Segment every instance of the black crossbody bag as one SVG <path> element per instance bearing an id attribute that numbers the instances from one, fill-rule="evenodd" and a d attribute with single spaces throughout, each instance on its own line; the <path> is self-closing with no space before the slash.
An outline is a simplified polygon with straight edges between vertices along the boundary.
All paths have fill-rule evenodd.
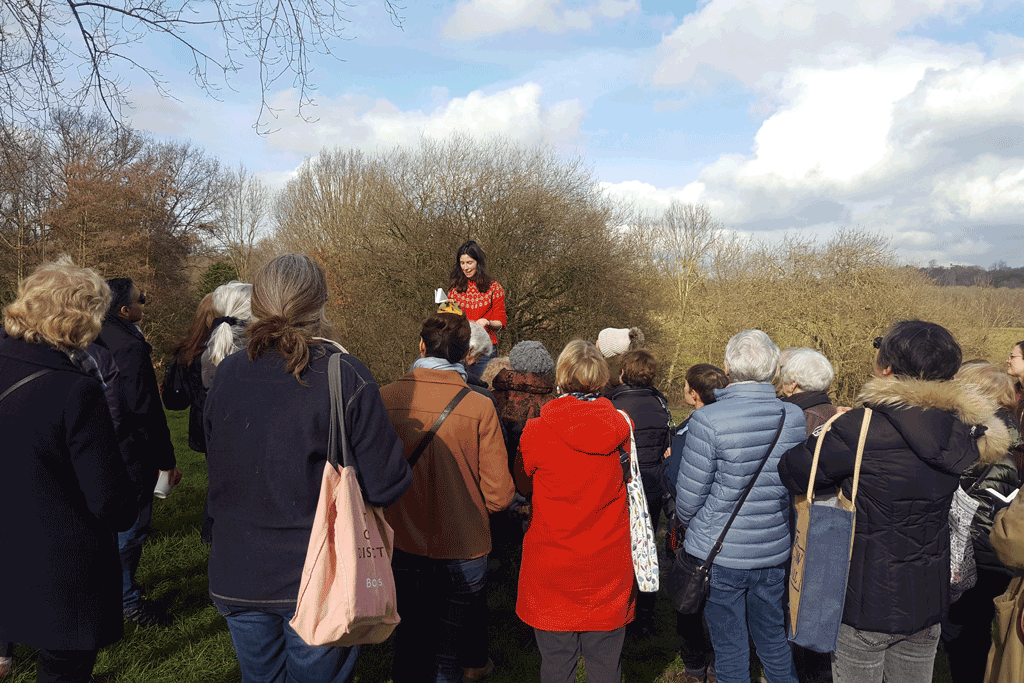
<path id="1" fill-rule="evenodd" d="M 681 543 L 668 576 L 668 586 L 670 597 L 674 607 L 683 614 L 696 614 L 701 610 L 710 590 L 709 572 L 714 560 L 722 549 L 724 538 L 770 456 L 781 434 L 785 421 L 785 407 L 779 426 L 764 458 L 745 489 L 731 515 L 706 560 L 702 562 L 686 552 Z"/>

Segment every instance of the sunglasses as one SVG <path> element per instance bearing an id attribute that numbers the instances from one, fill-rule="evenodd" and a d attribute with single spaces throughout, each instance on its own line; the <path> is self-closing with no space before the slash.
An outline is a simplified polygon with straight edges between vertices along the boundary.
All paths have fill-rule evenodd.
<path id="1" fill-rule="evenodd" d="M 875 337 L 873 340 L 873 346 L 875 349 L 879 349 L 883 340 L 883 337 Z"/>
<path id="2" fill-rule="evenodd" d="M 138 303 L 144 305 L 147 303 L 146 297 L 144 294 L 140 294 L 139 298 L 138 299 Z"/>

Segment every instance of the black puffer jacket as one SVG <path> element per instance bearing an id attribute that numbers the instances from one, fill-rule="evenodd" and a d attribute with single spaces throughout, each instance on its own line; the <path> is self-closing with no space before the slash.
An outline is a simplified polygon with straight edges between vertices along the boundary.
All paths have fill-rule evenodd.
<path id="1" fill-rule="evenodd" d="M 937 382 L 897 378 L 869 380 L 857 400 L 874 410 L 867 437 L 856 500 L 857 516 L 843 622 L 856 629 L 893 634 L 911 634 L 939 622 L 949 607 L 950 561 L 948 511 L 961 474 L 979 459 L 979 452 L 990 458 L 1005 453 L 1010 443 L 1007 428 L 994 414 L 996 406 L 972 387 L 955 381 Z M 825 436 L 816 478 L 816 487 L 840 486 L 849 498 L 857 443 L 864 411 L 858 408 L 839 417 Z M 816 439 L 813 435 L 804 443 L 789 450 L 779 463 L 780 478 L 792 493 L 805 493 Z M 971 425 L 985 425 L 988 429 L 979 440 Z"/>
<path id="2" fill-rule="evenodd" d="M 625 411 L 633 419 L 638 461 L 641 470 L 655 471 L 660 467 L 665 451 L 671 442 L 671 417 L 665 397 L 657 389 L 626 384 L 620 384 L 610 391 L 607 395 L 616 409 Z"/>
<path id="3" fill-rule="evenodd" d="M 961 487 L 979 501 L 980 505 L 974 517 L 971 530 L 975 560 L 979 566 L 1013 576 L 1015 572 L 1007 568 L 1000 562 L 993 549 L 989 538 L 995 514 L 1007 505 L 984 491 L 993 490 L 1007 496 L 1020 486 L 1020 478 L 1011 453 L 1014 447 L 1019 445 L 1021 441 L 1020 429 L 1013 415 L 1005 409 L 1001 409 L 996 412 L 996 416 L 1001 419 L 1009 432 L 1011 443 L 1010 450 L 1001 456 L 995 453 L 988 454 L 965 471 L 960 480 Z M 976 484 L 975 490 L 970 490 Z M 980 482 L 977 480 L 984 475 Z"/>

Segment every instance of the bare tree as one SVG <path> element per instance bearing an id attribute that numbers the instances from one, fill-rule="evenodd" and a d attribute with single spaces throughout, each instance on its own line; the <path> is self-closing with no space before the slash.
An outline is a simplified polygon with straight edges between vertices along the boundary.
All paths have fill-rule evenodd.
<path id="1" fill-rule="evenodd" d="M 248 281 L 252 275 L 254 250 L 266 231 L 271 208 L 271 191 L 261 180 L 240 164 L 237 170 L 229 170 L 225 174 L 217 220 L 214 230 L 214 237 L 220 248 L 227 256 L 241 280 Z"/>
<path id="2" fill-rule="evenodd" d="M 724 233 L 722 222 L 713 215 L 708 206 L 674 201 L 659 216 L 639 216 L 634 228 L 642 236 L 647 258 L 662 277 L 659 301 L 672 313 L 665 320 L 663 326 L 671 342 L 666 365 L 665 384 L 667 389 L 678 382 L 687 367 L 679 367 L 685 359 L 687 331 L 694 323 L 694 308 L 700 291 L 711 274 L 712 263 L 723 245 Z"/>
<path id="3" fill-rule="evenodd" d="M 346 38 L 345 0 L 175 0 L 66 0 L 0 0 L 0 118 L 7 121 L 38 117 L 59 108 L 99 103 L 116 122 L 130 88 L 121 75 L 123 69 L 137 70 L 146 76 L 162 95 L 170 96 L 166 83 L 143 44 L 163 38 L 188 57 L 196 84 L 206 94 L 213 95 L 251 58 L 258 66 L 262 98 L 255 126 L 265 131 L 267 115 L 275 114 L 268 104 L 267 92 L 280 78 L 291 75 L 291 86 L 298 89 L 300 115 L 310 103 L 315 86 L 310 80 L 314 55 L 335 56 L 336 41 Z M 395 26 L 401 27 L 400 8 L 388 0 L 382 2 Z"/>

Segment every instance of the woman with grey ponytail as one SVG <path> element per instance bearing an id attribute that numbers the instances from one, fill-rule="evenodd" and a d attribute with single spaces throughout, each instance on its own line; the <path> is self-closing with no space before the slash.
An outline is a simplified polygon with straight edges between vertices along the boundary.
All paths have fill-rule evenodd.
<path id="1" fill-rule="evenodd" d="M 244 336 L 245 329 L 251 317 L 251 302 L 252 284 L 233 281 L 218 287 L 213 293 L 212 300 L 215 315 L 208 343 L 202 355 L 202 376 L 203 384 L 207 389 L 211 386 L 217 367 L 225 357 L 243 348 L 246 342 Z"/>

